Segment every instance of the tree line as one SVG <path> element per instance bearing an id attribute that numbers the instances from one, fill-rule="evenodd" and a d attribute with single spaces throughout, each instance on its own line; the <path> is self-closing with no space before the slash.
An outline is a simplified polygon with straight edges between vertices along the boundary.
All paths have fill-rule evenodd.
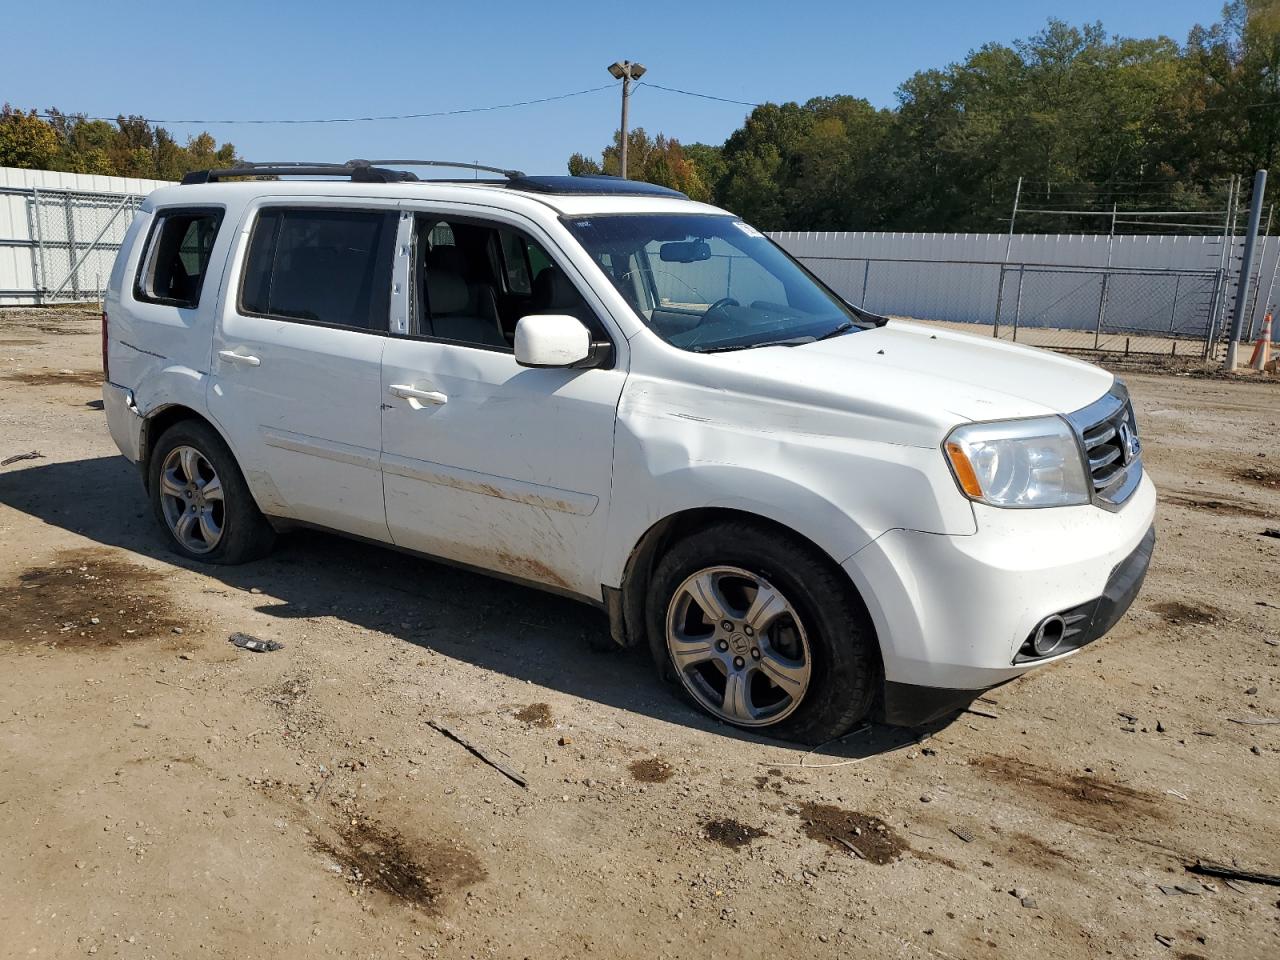
<path id="1" fill-rule="evenodd" d="M 205 131 L 180 143 L 167 130 L 137 116 L 119 117 L 114 123 L 51 109 L 43 115 L 34 110 L 24 111 L 5 103 L 0 110 L 0 166 L 167 180 L 178 180 L 189 171 L 231 166 L 239 160 L 233 143 L 220 144 Z"/>
<path id="2" fill-rule="evenodd" d="M 1139 221 L 1142 210 L 1222 210 L 1229 176 L 1274 166 L 1280 144 L 1280 0 L 1230 0 L 1217 23 L 1193 28 L 1184 44 L 1164 36 L 1146 39 L 1109 35 L 1100 23 L 1075 26 L 1053 19 L 1035 36 L 1009 44 L 987 43 L 956 64 L 915 73 L 898 87 L 896 106 L 885 110 L 851 94 L 756 107 L 722 145 L 688 144 L 637 129 L 628 136 L 629 176 L 669 186 L 732 210 L 763 229 L 975 231 L 1006 230 L 1016 183 L 1023 177 L 1023 210 L 1067 209 L 1091 211 L 1090 215 L 1021 214 L 1019 230 L 1106 232 L 1112 204 Z M 570 173 L 618 173 L 618 132 L 598 160 L 574 153 L 568 163 Z M 1155 223 L 1136 223 L 1128 229 L 1150 233 Z"/>

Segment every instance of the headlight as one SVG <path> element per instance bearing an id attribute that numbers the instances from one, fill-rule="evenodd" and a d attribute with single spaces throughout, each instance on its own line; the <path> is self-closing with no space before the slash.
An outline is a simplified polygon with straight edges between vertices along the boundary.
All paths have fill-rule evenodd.
<path id="1" fill-rule="evenodd" d="M 953 430 L 944 443 L 944 448 L 957 482 L 963 492 L 972 499 L 998 507 L 1027 508 L 1084 504 L 1090 502 L 1090 491 L 1077 441 L 1069 425 L 1058 416 L 1022 420 L 962 425 Z"/>

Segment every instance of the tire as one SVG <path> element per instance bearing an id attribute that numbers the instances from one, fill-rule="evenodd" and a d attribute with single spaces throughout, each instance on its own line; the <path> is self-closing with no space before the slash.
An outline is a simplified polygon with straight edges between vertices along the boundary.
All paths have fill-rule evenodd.
<path id="1" fill-rule="evenodd" d="M 207 563 L 234 565 L 257 559 L 270 552 L 276 534 L 257 507 L 231 451 L 212 427 L 198 420 L 183 420 L 165 431 L 157 442 L 148 462 L 148 491 L 155 518 L 170 549 L 186 558 Z"/>
<path id="2" fill-rule="evenodd" d="M 646 600 L 646 625 L 651 650 L 663 679 L 674 684 L 693 705 L 725 722 L 771 736 L 813 745 L 840 737 L 871 711 L 882 673 L 872 624 L 854 589 L 836 565 L 811 546 L 749 522 L 730 521 L 700 530 L 671 546 L 655 568 Z M 727 614 L 718 627 L 711 624 L 705 608 L 720 606 Z M 753 616 L 752 602 L 761 601 L 762 612 Z M 809 667 L 802 687 L 799 680 L 805 662 Z M 735 677 L 734 696 L 730 696 L 730 680 Z M 753 622 L 763 626 L 759 631 L 749 629 Z"/>

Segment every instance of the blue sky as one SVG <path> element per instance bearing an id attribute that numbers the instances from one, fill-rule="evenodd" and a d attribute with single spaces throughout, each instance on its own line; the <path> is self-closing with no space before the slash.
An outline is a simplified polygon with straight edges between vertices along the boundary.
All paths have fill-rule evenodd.
<path id="1" fill-rule="evenodd" d="M 1110 32 L 1133 36 L 1168 35 L 1182 42 L 1192 25 L 1216 20 L 1222 5 L 1214 0 L 918 0 L 914 2 L 653 0 L 646 3 L 418 3 L 385 0 L 176 3 L 51 3 L 9 3 L 3 17 L 7 38 L 0 66 L 0 97 L 16 105 L 111 116 L 121 112 L 156 118 L 302 118 L 421 113 L 551 96 L 610 83 L 606 65 L 622 58 L 643 62 L 655 83 L 747 101 L 785 101 L 846 92 L 892 106 L 897 85 L 914 71 L 953 62 L 986 41 L 1007 42 L 1037 32 L 1051 16 L 1078 23 L 1101 20 Z M 221 141 L 230 140 L 250 159 L 336 160 L 398 156 L 475 160 L 558 174 L 571 151 L 597 153 L 617 127 L 618 91 L 611 89 L 543 105 L 453 117 L 394 122 L 284 126 L 205 125 Z M 687 141 L 719 142 L 740 124 L 748 108 L 640 88 L 632 100 L 631 123 Z M 167 123 L 180 140 L 201 127 Z"/>

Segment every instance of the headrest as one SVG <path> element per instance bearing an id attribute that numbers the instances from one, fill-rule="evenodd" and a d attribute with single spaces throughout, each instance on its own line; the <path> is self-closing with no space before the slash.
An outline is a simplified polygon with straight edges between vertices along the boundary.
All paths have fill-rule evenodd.
<path id="1" fill-rule="evenodd" d="M 535 279 L 532 290 L 532 301 L 537 310 L 545 312 L 555 310 L 569 310 L 580 307 L 583 303 L 581 295 L 560 269 L 549 265 L 539 272 Z"/>
<path id="2" fill-rule="evenodd" d="M 470 300 L 468 287 L 462 277 L 456 273 L 429 268 L 426 272 L 426 282 L 429 307 L 432 314 L 452 314 L 465 312 Z"/>
<path id="3" fill-rule="evenodd" d="M 453 273 L 464 278 L 468 275 L 466 258 L 460 249 L 451 245 L 445 245 L 436 247 L 428 252 L 423 262 L 428 270 Z"/>

